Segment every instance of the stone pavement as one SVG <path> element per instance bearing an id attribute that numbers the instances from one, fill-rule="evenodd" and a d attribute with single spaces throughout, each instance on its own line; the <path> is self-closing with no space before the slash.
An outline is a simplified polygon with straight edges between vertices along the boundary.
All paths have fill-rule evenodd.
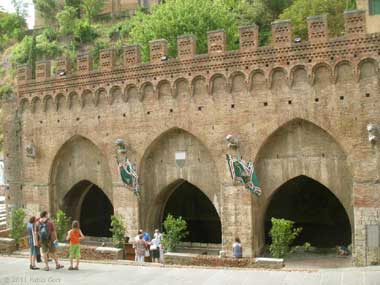
<path id="1" fill-rule="evenodd" d="M 17 284 L 103 284 L 109 285 L 126 284 L 150 284 L 154 285 L 169 284 L 183 285 L 192 284 L 200 285 L 205 284 L 209 285 L 216 284 L 242 284 L 268 285 L 273 284 L 306 285 L 310 284 L 323 285 L 380 285 L 380 266 L 357 268 L 347 268 L 312 270 L 257 270 L 235 269 L 222 269 L 171 267 L 156 266 L 152 265 L 145 266 L 125 265 L 122 261 L 115 264 L 91 263 L 83 262 L 79 271 L 68 271 L 67 268 L 59 270 L 52 269 L 48 272 L 38 270 L 32 271 L 28 269 L 28 260 L 24 258 L 1 256 L 0 261 L 0 285 Z M 68 261 L 63 261 L 64 266 L 68 267 Z"/>

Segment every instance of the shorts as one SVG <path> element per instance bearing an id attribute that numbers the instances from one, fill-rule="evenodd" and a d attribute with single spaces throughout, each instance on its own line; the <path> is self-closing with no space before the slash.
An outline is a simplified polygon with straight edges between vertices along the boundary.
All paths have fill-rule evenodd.
<path id="1" fill-rule="evenodd" d="M 54 246 L 53 245 L 52 241 L 41 241 L 41 246 L 43 254 L 44 253 L 50 253 L 54 254 L 56 250 Z"/>
<path id="2" fill-rule="evenodd" d="M 31 246 L 30 249 L 30 255 L 33 256 L 37 256 L 37 248 L 35 246 Z"/>
<path id="3" fill-rule="evenodd" d="M 81 258 L 80 251 L 80 244 L 72 244 L 74 245 L 70 245 L 69 250 L 69 258 L 72 259 L 79 259 Z"/>
<path id="4" fill-rule="evenodd" d="M 156 259 L 159 259 L 160 257 L 160 248 L 156 248 L 158 249 L 152 250 L 152 257 Z"/>

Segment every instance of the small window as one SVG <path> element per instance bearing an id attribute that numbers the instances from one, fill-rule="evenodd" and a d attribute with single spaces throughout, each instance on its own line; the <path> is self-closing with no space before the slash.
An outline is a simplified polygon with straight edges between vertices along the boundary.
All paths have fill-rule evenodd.
<path id="1" fill-rule="evenodd" d="M 380 15 L 380 0 L 369 0 L 369 14 L 372 15 Z"/>

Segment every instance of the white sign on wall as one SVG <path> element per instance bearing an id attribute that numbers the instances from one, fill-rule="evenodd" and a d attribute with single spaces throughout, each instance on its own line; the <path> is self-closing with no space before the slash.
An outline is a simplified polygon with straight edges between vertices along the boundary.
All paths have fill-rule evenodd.
<path id="1" fill-rule="evenodd" d="M 184 166 L 186 159 L 186 152 L 184 151 L 178 151 L 175 153 L 175 157 L 176 165 L 181 168 Z"/>

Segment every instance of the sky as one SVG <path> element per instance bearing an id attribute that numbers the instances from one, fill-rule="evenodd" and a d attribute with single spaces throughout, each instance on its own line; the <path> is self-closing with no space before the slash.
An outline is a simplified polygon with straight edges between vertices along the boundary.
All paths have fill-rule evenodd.
<path id="1" fill-rule="evenodd" d="M 32 0 L 24 0 L 24 3 L 27 4 L 27 21 L 29 29 L 32 29 L 34 25 L 34 10 Z M 11 0 L 0 0 L 0 7 L 1 7 L 6 11 L 11 12 L 15 12 L 11 2 Z"/>

